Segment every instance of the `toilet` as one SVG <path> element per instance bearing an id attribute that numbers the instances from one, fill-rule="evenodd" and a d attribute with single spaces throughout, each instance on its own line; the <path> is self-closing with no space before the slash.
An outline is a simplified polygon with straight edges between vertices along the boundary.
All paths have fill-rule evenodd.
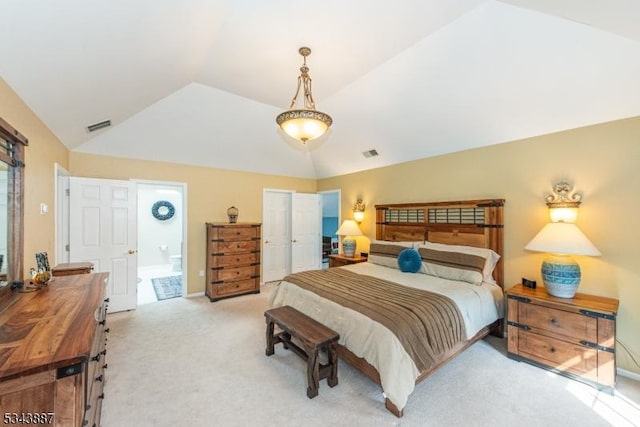
<path id="1" fill-rule="evenodd" d="M 181 272 L 182 270 L 182 264 L 181 255 L 173 255 L 169 256 L 169 261 L 171 265 L 171 271 L 176 272 Z"/>

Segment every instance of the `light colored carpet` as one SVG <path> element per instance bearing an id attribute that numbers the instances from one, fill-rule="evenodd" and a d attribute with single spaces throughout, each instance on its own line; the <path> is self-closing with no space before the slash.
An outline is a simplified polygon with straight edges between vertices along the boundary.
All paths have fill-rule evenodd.
<path id="1" fill-rule="evenodd" d="M 621 377 L 615 398 L 582 384 L 509 359 L 505 355 L 506 340 L 491 338 L 477 343 L 417 387 L 410 397 L 402 420 L 385 411 L 383 398 L 380 387 L 342 361 L 339 366 L 339 385 L 330 389 L 322 379 L 319 394 L 314 400 L 306 398 L 306 365 L 298 356 L 278 345 L 274 356 L 265 357 L 265 320 L 266 299 L 275 284 L 264 285 L 261 294 L 238 297 L 211 303 L 206 297 L 172 299 L 139 307 L 136 311 L 108 315 L 108 367 L 101 424 L 106 427 L 151 426 L 516 426 L 640 426 L 640 384 Z"/>

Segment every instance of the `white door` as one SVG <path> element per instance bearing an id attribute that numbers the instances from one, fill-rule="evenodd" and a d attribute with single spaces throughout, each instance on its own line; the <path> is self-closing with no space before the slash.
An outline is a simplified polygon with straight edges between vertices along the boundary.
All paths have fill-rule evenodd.
<path id="1" fill-rule="evenodd" d="M 285 191 L 275 191 L 265 190 L 263 197 L 263 225 L 262 229 L 263 247 L 262 256 L 263 282 L 268 282 L 281 279 L 287 275 L 291 270 L 291 192 Z"/>
<path id="2" fill-rule="evenodd" d="M 292 273 L 316 269 L 320 269 L 322 260 L 321 255 L 321 215 L 322 217 L 320 197 L 318 194 L 298 193 L 292 194 L 292 238 L 291 257 Z"/>
<path id="3" fill-rule="evenodd" d="M 79 262 L 88 261 L 94 263 L 94 272 L 110 272 L 107 295 L 110 299 L 109 310 L 113 312 L 135 309 L 137 293 L 137 219 L 136 184 L 130 181 L 70 177 L 70 262 Z"/>

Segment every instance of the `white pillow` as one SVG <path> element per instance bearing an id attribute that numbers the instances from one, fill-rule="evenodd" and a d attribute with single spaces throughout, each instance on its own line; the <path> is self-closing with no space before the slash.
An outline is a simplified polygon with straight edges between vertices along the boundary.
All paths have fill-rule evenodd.
<path id="1" fill-rule="evenodd" d="M 436 243 L 427 241 L 420 243 L 419 247 L 423 247 L 442 251 L 459 252 L 480 256 L 486 259 L 483 271 L 483 282 L 496 283 L 492 275 L 493 272 L 501 256 L 491 249 L 470 246 L 458 245 L 452 245 Z"/>

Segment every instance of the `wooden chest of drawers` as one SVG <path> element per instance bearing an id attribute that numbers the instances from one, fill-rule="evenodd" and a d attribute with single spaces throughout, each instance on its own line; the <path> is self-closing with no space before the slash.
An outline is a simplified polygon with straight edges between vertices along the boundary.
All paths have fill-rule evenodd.
<path id="1" fill-rule="evenodd" d="M 612 391 L 615 384 L 616 367 L 615 362 L 615 325 L 619 300 L 577 293 L 574 298 L 560 298 L 549 295 L 544 288 L 531 289 L 517 285 L 507 291 L 508 313 L 508 354 L 510 358 L 528 362 L 566 376 L 585 382 L 603 390 Z"/>
<path id="2" fill-rule="evenodd" d="M 260 258 L 261 236 L 261 223 L 207 223 L 207 247 L 206 284 L 205 293 L 212 302 L 224 298 L 251 293 L 260 293 Z"/>

